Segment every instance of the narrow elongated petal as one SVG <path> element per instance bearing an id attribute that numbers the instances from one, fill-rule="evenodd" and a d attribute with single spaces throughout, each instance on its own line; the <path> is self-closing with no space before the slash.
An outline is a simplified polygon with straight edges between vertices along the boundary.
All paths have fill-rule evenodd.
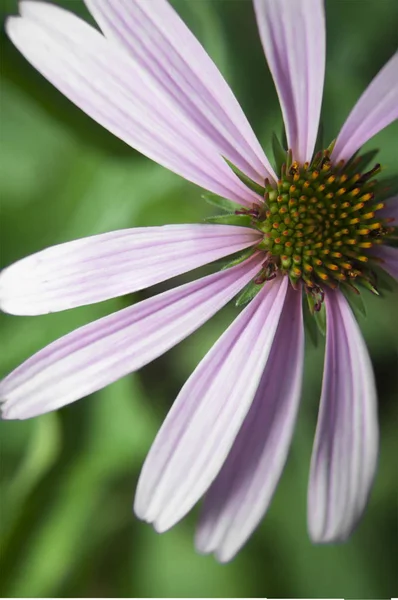
<path id="1" fill-rule="evenodd" d="M 249 176 L 260 183 L 267 177 L 276 178 L 270 165 L 237 101 L 228 85 L 211 59 L 174 10 L 166 0 L 86 0 L 87 5 L 106 37 L 121 45 L 143 69 L 147 71 L 158 84 L 162 91 L 176 107 L 177 111 L 186 117 L 198 131 L 213 142 L 219 153 L 226 157 Z"/>
<path id="2" fill-rule="evenodd" d="M 196 538 L 196 544 L 199 551 L 206 553 L 215 552 L 219 560 L 223 562 L 230 560 L 247 540 L 263 516 L 269 505 L 285 464 L 295 424 L 300 399 L 304 352 L 304 338 L 301 293 L 289 288 L 271 352 L 252 406 L 223 467 L 206 496 Z"/>
<path id="3" fill-rule="evenodd" d="M 362 95 L 350 113 L 337 138 L 332 154 L 332 158 L 336 163 L 342 159 L 346 161 L 369 140 L 388 125 L 398 118 L 398 53 L 396 53 L 379 72 Z"/>
<path id="4" fill-rule="evenodd" d="M 253 0 L 260 34 L 265 53 L 276 87 L 282 110 L 289 148 L 293 150 L 293 158 L 303 163 L 311 160 L 316 142 L 322 100 L 325 66 L 325 22 L 323 0 Z"/>
<path id="5" fill-rule="evenodd" d="M 176 109 L 175 105 L 150 74 L 146 71 L 121 48 L 108 40 L 97 30 L 67 11 L 46 3 L 25 1 L 20 4 L 21 16 L 8 19 L 6 26 L 9 37 L 29 62 L 36 68 L 73 102 L 99 123 L 121 139 L 147 156 L 189 180 L 216 193 L 245 204 L 251 204 L 258 196 L 245 187 L 231 171 L 210 139 L 203 136 L 193 122 Z"/>
<path id="6" fill-rule="evenodd" d="M 218 259 L 254 244 L 260 235 L 248 228 L 219 225 L 170 225 L 158 227 L 127 229 L 90 237 L 51 247 L 21 260 L 4 270 L 0 276 L 0 305 L 2 310 L 15 314 L 34 315 L 63 310 L 108 299 L 145 288 Z"/>
<path id="7" fill-rule="evenodd" d="M 310 536 L 314 542 L 329 542 L 346 540 L 356 525 L 366 505 L 375 474 L 378 451 L 378 424 L 376 390 L 371 362 L 362 335 L 348 304 L 341 292 L 333 291 L 326 294 L 327 330 L 325 364 L 320 409 L 311 464 L 308 498 L 308 523 Z"/>
<path id="8" fill-rule="evenodd" d="M 267 284 L 233 323 L 199 365 L 182 389 L 162 427 L 148 455 L 139 480 L 135 502 L 135 512 L 142 519 L 153 522 L 157 531 L 163 531 L 171 527 L 187 513 L 208 488 L 218 473 L 250 408 L 270 352 L 283 306 L 288 284 L 287 278 L 279 278 L 271 284 Z"/>
<path id="9" fill-rule="evenodd" d="M 382 259 L 381 267 L 394 278 L 398 281 L 398 248 L 386 246 L 377 246 L 371 249 L 370 253 L 376 257 Z"/>
<path id="10" fill-rule="evenodd" d="M 2 403 L 2 417 L 8 419 L 24 419 L 54 410 L 98 390 L 150 362 L 186 337 L 217 312 L 256 274 L 263 258 L 260 254 L 236 266 L 159 295 L 82 327 L 51 344 L 33 356 L 4 379 L 0 385 L 0 399 Z"/>

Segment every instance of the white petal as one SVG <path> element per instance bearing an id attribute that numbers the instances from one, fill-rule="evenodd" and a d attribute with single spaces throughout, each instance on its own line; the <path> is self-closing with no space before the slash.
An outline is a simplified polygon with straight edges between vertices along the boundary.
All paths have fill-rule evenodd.
<path id="1" fill-rule="evenodd" d="M 350 159 L 356 151 L 381 130 L 398 118 L 398 54 L 397 52 L 381 70 L 362 95 L 350 113 L 337 138 L 332 154 L 332 159 L 336 162 Z"/>
<path id="2" fill-rule="evenodd" d="M 122 49 L 102 36 L 97 30 L 67 11 L 46 3 L 25 1 L 20 4 L 22 17 L 10 18 L 5 25 L 8 35 L 27 60 L 73 102 L 99 123 L 121 139 L 147 156 L 191 181 L 216 193 L 244 204 L 260 200 L 258 196 L 241 183 L 221 157 L 210 140 L 201 135 L 192 123 L 180 113 L 152 77 Z"/>
<path id="3" fill-rule="evenodd" d="M 259 239 L 259 234 L 248 228 L 219 225 L 171 225 L 167 226 L 121 230 L 78 240 L 48 248 L 21 260 L 4 270 L 0 276 L 0 305 L 2 310 L 15 314 L 34 315 L 63 310 L 108 299 L 145 288 L 208 263 L 252 245 Z"/>
<path id="4" fill-rule="evenodd" d="M 156 530 L 163 531 L 171 527 L 187 513 L 208 488 L 218 473 L 251 406 L 274 339 L 288 285 L 287 278 L 279 278 L 267 284 L 222 336 L 191 376 L 181 391 L 156 438 L 145 462 L 138 484 L 135 502 L 135 512 L 140 518 L 154 523 Z"/>
<path id="5" fill-rule="evenodd" d="M 325 22 L 323 0 L 253 0 L 261 39 L 267 60 L 274 80 L 281 105 L 289 147 L 293 152 L 293 157 L 301 163 L 311 160 L 316 141 L 321 108 L 325 68 Z"/>
<path id="6" fill-rule="evenodd" d="M 214 63 L 198 41 L 166 0 L 86 0 L 87 5 L 106 37 L 123 47 L 142 68 L 152 76 L 162 91 L 175 106 L 177 112 L 186 117 L 198 131 L 213 142 L 219 153 L 226 157 L 249 176 L 261 183 L 267 177 L 276 179 L 274 172 L 231 90 Z"/>
<path id="7" fill-rule="evenodd" d="M 215 552 L 221 562 L 229 561 L 245 543 L 262 518 L 269 505 L 285 464 L 293 433 L 300 399 L 304 352 L 304 338 L 301 293 L 289 287 L 273 346 L 252 406 L 223 467 L 206 495 L 195 543 L 199 551 L 206 553 Z"/>
<path id="8" fill-rule="evenodd" d="M 330 291 L 326 293 L 327 331 L 325 363 L 320 409 L 311 465 L 308 499 L 308 525 L 311 538 L 316 542 L 333 542 L 347 539 L 364 511 L 376 471 L 378 451 L 378 427 L 376 390 L 371 362 L 359 328 L 348 304 L 340 291 Z"/>
<path id="9" fill-rule="evenodd" d="M 232 298 L 258 272 L 263 256 L 259 254 L 236 266 L 172 290 L 108 316 L 78 329 L 48 346 L 34 355 L 4 379 L 0 385 L 0 399 L 2 403 L 2 417 L 6 419 L 24 419 L 54 410 L 100 389 L 155 359 L 187 336 L 210 318 Z"/>

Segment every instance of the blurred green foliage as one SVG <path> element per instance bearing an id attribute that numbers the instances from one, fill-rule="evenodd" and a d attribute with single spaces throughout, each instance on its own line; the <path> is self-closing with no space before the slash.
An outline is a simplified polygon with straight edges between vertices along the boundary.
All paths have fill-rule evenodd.
<path id="1" fill-rule="evenodd" d="M 155 434 L 181 385 L 238 310 L 232 304 L 203 328 L 153 364 L 86 399 L 54 413 L 25 422 L 1 422 L 1 576 L 3 596 L 177 596 L 233 596 L 378 598 L 396 596 L 394 558 L 398 555 L 395 505 L 397 488 L 395 427 L 397 414 L 393 401 L 397 391 L 396 289 L 379 300 L 366 293 L 367 317 L 359 319 L 374 362 L 380 401 L 381 443 L 380 465 L 371 500 L 362 523 L 348 544 L 322 547 L 311 545 L 306 532 L 306 488 L 320 386 L 323 352 L 308 343 L 308 356 L 301 414 L 289 461 L 268 515 L 247 546 L 231 564 L 220 566 L 213 558 L 196 555 L 193 546 L 195 514 L 189 516 L 171 531 L 160 536 L 132 515 L 132 499 L 139 470 Z M 202 220 L 211 213 L 199 189 L 144 158 L 100 128 L 46 82 L 13 48 L 2 30 L 1 37 L 1 266 L 48 245 L 118 228 Z M 274 130 L 279 134 L 282 124 L 275 91 L 262 53 L 250 1 L 175 0 L 175 5 L 224 73 L 269 154 Z M 397 0 L 328 0 L 327 5 L 328 52 L 323 117 L 326 142 L 332 140 L 356 99 L 396 48 L 398 9 Z M 5 374 L 33 352 L 77 326 L 192 277 L 188 275 L 130 297 L 72 311 L 35 318 L 1 315 L 1 375 Z M 380 147 L 380 161 L 386 166 L 386 176 L 397 174 L 397 124 L 380 133 L 367 148 Z M 15 0 L 0 3 L 2 20 L 18 11 Z M 61 4 L 86 17 L 87 13 L 80 0 L 66 0 Z"/>

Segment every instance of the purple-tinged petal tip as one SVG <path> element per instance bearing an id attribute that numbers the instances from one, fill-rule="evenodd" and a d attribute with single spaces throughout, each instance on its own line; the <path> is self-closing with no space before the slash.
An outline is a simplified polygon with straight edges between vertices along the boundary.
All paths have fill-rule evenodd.
<path id="1" fill-rule="evenodd" d="M 158 531 L 164 531 L 171 527 L 187 513 L 208 488 L 218 473 L 250 408 L 271 349 L 283 306 L 288 284 L 286 278 L 279 278 L 265 286 L 232 324 L 199 365 L 181 391 L 156 438 L 145 462 L 138 484 L 135 501 L 135 512 L 142 519 L 153 523 Z"/>
<path id="2" fill-rule="evenodd" d="M 378 452 L 378 431 L 377 398 L 372 366 L 364 340 L 350 308 L 342 293 L 337 291 L 328 291 L 326 295 L 327 333 L 324 375 L 320 408 L 311 464 L 308 498 L 308 526 L 311 539 L 319 544 L 346 540 L 357 524 L 365 509 L 376 472 Z"/>
<path id="3" fill-rule="evenodd" d="M 253 0 L 261 39 L 269 66 L 274 80 L 281 105 L 289 149 L 293 150 L 293 158 L 302 163 L 311 160 L 316 141 L 321 108 L 324 81 L 326 44 L 324 7 L 323 0 Z"/>
<path id="4" fill-rule="evenodd" d="M 210 57 L 167 0 L 111 0 L 86 0 L 86 4 L 107 38 L 124 49 L 156 82 L 164 95 L 171 101 L 177 112 L 187 119 L 191 126 L 212 142 L 219 153 L 227 158 L 250 177 L 262 184 L 266 177 L 273 179 L 275 175 L 240 106 L 225 80 Z"/>
<path id="5" fill-rule="evenodd" d="M 48 248 L 23 259 L 3 270 L 0 275 L 0 306 L 3 311 L 21 315 L 36 315 L 64 310 L 105 300 L 143 289 L 248 247 L 256 243 L 260 234 L 249 228 L 221 225 L 194 225 L 171 225 L 120 230 L 77 240 Z"/>
<path id="6" fill-rule="evenodd" d="M 350 113 L 338 136 L 331 156 L 336 163 L 342 160 L 348 161 L 353 155 L 360 148 L 375 135 L 398 118 L 398 51 L 386 64 L 376 76 L 362 95 Z"/>
<path id="7" fill-rule="evenodd" d="M 146 66 L 133 59 L 120 45 L 108 40 L 97 30 L 68 11 L 47 3 L 34 1 L 20 3 L 21 18 L 12 18 L 7 21 L 7 32 L 12 42 L 33 66 L 74 103 L 96 121 L 126 143 L 160 164 L 202 187 L 245 205 L 251 205 L 259 197 L 241 183 L 225 162 L 210 133 L 205 134 L 203 127 L 198 127 L 195 118 L 201 119 L 200 111 L 195 115 L 187 115 Z M 190 72 L 187 65 L 186 73 Z"/>
<path id="8" fill-rule="evenodd" d="M 0 384 L 0 396 L 3 418 L 12 419 L 24 419 L 57 409 L 94 392 L 149 363 L 186 337 L 215 314 L 255 276 L 261 266 L 262 256 L 258 254 L 238 265 L 146 300 L 80 328 L 54 342 L 34 355 L 5 378 Z"/>
<path id="9" fill-rule="evenodd" d="M 270 503 L 286 461 L 295 424 L 300 400 L 304 353 L 304 339 L 301 291 L 296 291 L 289 286 L 272 349 L 251 408 L 247 416 L 224 465 L 206 495 L 196 537 L 196 548 L 203 553 L 214 552 L 221 562 L 230 561 L 247 540 L 264 515 Z"/>

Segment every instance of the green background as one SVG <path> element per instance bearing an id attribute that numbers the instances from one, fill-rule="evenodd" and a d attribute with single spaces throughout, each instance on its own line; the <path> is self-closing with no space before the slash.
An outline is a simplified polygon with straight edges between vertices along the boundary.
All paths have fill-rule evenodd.
<path id="1" fill-rule="evenodd" d="M 267 517 L 237 558 L 227 566 L 197 554 L 192 545 L 197 509 L 171 531 L 160 536 L 132 515 L 132 499 L 141 465 L 164 416 L 190 372 L 238 312 L 232 304 L 191 337 L 144 369 L 65 409 L 25 422 L 1 422 L 1 576 L 3 596 L 164 596 L 200 596 L 337 597 L 376 598 L 397 596 L 394 567 L 397 550 L 396 493 L 396 444 L 397 346 L 396 314 L 397 286 L 381 299 L 364 294 L 368 312 L 360 323 L 372 356 L 379 393 L 381 444 L 379 469 L 370 503 L 362 522 L 348 544 L 318 547 L 309 542 L 306 527 L 306 488 L 320 387 L 323 356 L 322 347 L 308 345 L 303 403 L 289 461 Z M 198 188 L 143 157 L 100 128 L 46 82 L 13 48 L 2 30 L 1 141 L 1 266 L 49 245 L 118 228 L 201 221 L 210 211 Z M 327 69 L 322 118 L 328 142 L 335 136 L 356 99 L 397 47 L 398 2 L 394 0 L 330 0 L 327 4 Z M 276 94 L 262 53 L 250 0 L 177 0 L 174 4 L 226 76 L 267 152 L 272 130 L 281 131 L 282 124 Z M 129 297 L 58 314 L 32 318 L 0 315 L 1 337 L 0 375 L 5 374 L 36 350 L 77 326 L 194 277 L 190 274 Z M 380 147 L 386 176 L 396 173 L 398 129 L 396 124 L 379 134 L 367 148 Z M 16 1 L 1 2 L 1 19 L 17 12 Z M 80 0 L 61 3 L 81 15 L 88 16 Z"/>

